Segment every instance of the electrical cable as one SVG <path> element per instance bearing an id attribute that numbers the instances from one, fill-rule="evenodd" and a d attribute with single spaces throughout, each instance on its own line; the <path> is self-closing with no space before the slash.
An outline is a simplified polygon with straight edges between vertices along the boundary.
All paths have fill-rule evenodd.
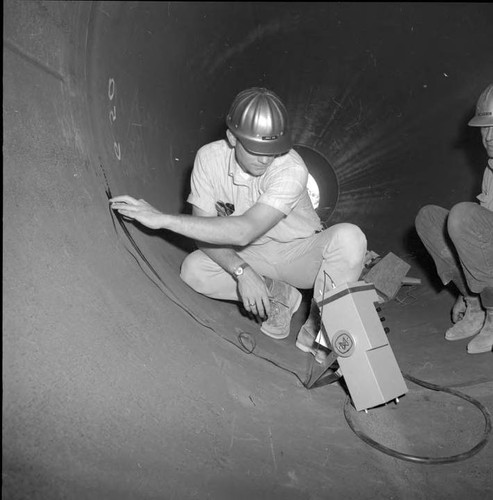
<path id="1" fill-rule="evenodd" d="M 253 335 L 247 332 L 241 331 L 238 336 L 238 344 L 221 334 L 204 320 L 194 313 L 193 311 L 180 301 L 164 282 L 152 265 L 145 256 L 128 230 L 121 215 L 114 212 L 109 206 L 109 211 L 114 230 L 118 235 L 118 230 L 115 221 L 115 217 L 136 255 L 124 243 L 124 248 L 133 258 L 146 277 L 163 293 L 167 296 L 168 299 L 182 310 L 200 325 L 210 330 L 223 340 L 245 353 L 261 359 L 282 370 L 295 376 L 303 386 L 305 383 L 296 372 L 282 366 L 274 361 L 255 352 L 256 347 L 256 343 Z M 106 174 L 102 165 L 100 165 L 106 184 L 106 188 L 105 192 L 108 200 L 112 198 L 111 189 Z M 141 263 L 138 258 L 139 256 L 151 273 L 147 272 Z"/>
<path id="2" fill-rule="evenodd" d="M 460 454 L 448 457 L 423 457 L 402 453 L 387 447 L 372 439 L 357 428 L 350 414 L 350 396 L 347 397 L 344 406 L 344 415 L 349 426 L 358 437 L 371 446 L 384 453 L 399 459 L 417 463 L 436 464 L 451 463 L 469 458 L 477 453 L 487 444 L 492 427 L 490 414 L 486 407 L 480 402 L 469 396 L 452 389 L 422 381 L 407 374 L 403 374 L 404 378 L 424 387 L 432 390 L 450 393 L 473 404 L 482 412 L 485 419 L 485 428 L 482 439 L 478 444 L 468 451 Z M 251 354 L 295 376 L 304 387 L 307 383 L 302 381 L 298 374 L 261 355 L 255 353 L 256 343 L 249 333 L 242 331 L 238 337 L 239 345 L 224 337 L 185 306 L 174 296 L 145 257 L 125 226 L 121 217 L 113 213 L 110 207 L 110 214 L 115 216 L 132 246 L 137 253 L 158 280 L 160 285 L 156 283 L 142 267 L 136 256 L 127 248 L 130 254 L 137 262 L 140 268 L 155 285 L 167 295 L 169 299 L 183 310 L 201 325 L 211 330 L 229 343 L 247 354 Z M 101 165 L 107 186 L 106 193 L 109 200 L 112 196 L 105 173 Z M 326 279 L 328 275 L 324 271 L 323 298 L 325 295 Z M 112 216 L 112 222 L 116 232 L 116 226 Z M 329 275 L 333 288 L 335 284 Z M 159 286 L 164 285 L 164 290 Z"/>
<path id="3" fill-rule="evenodd" d="M 403 453 L 387 447 L 374 440 L 357 428 L 351 415 L 350 408 L 350 400 L 349 395 L 346 399 L 344 406 L 344 415 L 349 426 L 354 433 L 367 444 L 384 453 L 399 459 L 416 463 L 431 464 L 442 464 L 458 462 L 469 458 L 476 454 L 485 447 L 489 439 L 492 428 L 491 417 L 487 408 L 480 402 L 472 397 L 455 390 L 420 380 L 410 375 L 403 373 L 404 378 L 416 384 L 431 390 L 449 393 L 458 397 L 476 406 L 482 413 L 485 420 L 485 427 L 481 441 L 468 451 L 453 456 L 435 457 L 424 457 Z"/>
<path id="4" fill-rule="evenodd" d="M 416 463 L 435 464 L 440 464 L 457 462 L 471 457 L 485 447 L 489 439 L 492 428 L 491 417 L 487 408 L 479 401 L 471 397 L 456 390 L 420 380 L 408 374 L 403 374 L 404 378 L 418 385 L 431 390 L 448 393 L 456 396 L 476 406 L 483 414 L 485 421 L 485 427 L 481 441 L 467 452 L 447 457 L 424 457 L 402 453 L 387 447 L 372 439 L 361 431 L 357 429 L 350 412 L 350 396 L 347 397 L 344 406 L 344 415 L 349 426 L 358 437 L 371 446 L 384 453 L 399 459 Z M 323 289 L 321 315 L 323 314 L 323 305 L 325 296 L 326 274 L 324 270 L 324 284 Z M 334 283 L 331 277 L 329 277 L 334 288 Z"/>

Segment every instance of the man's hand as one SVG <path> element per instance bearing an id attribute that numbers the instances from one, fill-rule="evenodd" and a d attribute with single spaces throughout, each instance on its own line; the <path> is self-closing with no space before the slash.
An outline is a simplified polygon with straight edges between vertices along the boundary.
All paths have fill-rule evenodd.
<path id="1" fill-rule="evenodd" d="M 127 195 L 120 195 L 109 200 L 112 209 L 117 211 L 124 216 L 136 220 L 145 226 L 152 229 L 159 229 L 163 227 L 162 222 L 163 214 L 143 200 L 137 200 Z"/>
<path id="2" fill-rule="evenodd" d="M 267 205 L 259 203 L 250 208 L 242 215 L 231 217 L 192 216 L 187 214 L 172 214 L 160 212 L 143 200 L 137 200 L 127 195 L 122 195 L 110 199 L 111 207 L 125 217 L 136 220 L 152 229 L 166 229 L 190 238 L 209 244 L 223 246 L 246 246 L 270 229 L 285 216 L 281 211 Z"/>
<path id="3" fill-rule="evenodd" d="M 270 311 L 270 305 L 268 289 L 263 278 L 250 267 L 247 267 L 242 275 L 238 278 L 238 292 L 243 301 L 244 306 L 247 311 L 263 319 L 266 319 Z"/>
<path id="4" fill-rule="evenodd" d="M 459 295 L 457 298 L 455 303 L 452 309 L 452 319 L 453 323 L 456 323 L 462 319 L 466 311 L 467 306 L 462 295 Z"/>

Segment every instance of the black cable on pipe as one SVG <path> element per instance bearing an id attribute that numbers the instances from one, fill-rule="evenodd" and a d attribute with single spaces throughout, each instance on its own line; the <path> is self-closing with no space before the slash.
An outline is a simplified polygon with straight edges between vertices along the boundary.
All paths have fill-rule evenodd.
<path id="1" fill-rule="evenodd" d="M 366 443 L 380 451 L 399 459 L 417 463 L 438 464 L 457 462 L 469 458 L 478 452 L 487 444 L 492 427 L 490 414 L 486 407 L 473 398 L 458 391 L 419 380 L 407 374 L 402 374 L 405 378 L 419 385 L 432 390 L 450 393 L 473 404 L 482 412 L 485 419 L 485 428 L 482 440 L 477 445 L 467 452 L 448 457 L 421 457 L 398 452 L 375 441 L 361 431 L 356 428 L 350 413 L 350 398 L 345 399 L 344 412 L 347 423 L 356 435 Z M 252 354 L 292 374 L 306 387 L 306 383 L 294 372 L 283 367 L 271 360 L 255 353 L 256 344 L 252 336 L 243 331 L 239 336 L 239 345 L 222 336 L 224 340 L 248 354 Z M 121 227 L 137 252 L 158 279 L 161 284 L 165 285 L 158 274 L 144 256 L 124 225 L 120 217 L 116 217 Z M 199 318 L 177 300 L 172 298 L 166 291 L 170 291 L 165 286 L 167 297 L 191 316 L 200 324 L 217 333 L 214 329 Z M 106 194 L 109 200 L 112 196 L 108 184 Z M 129 251 L 137 261 L 142 270 L 144 270 L 135 255 Z M 116 226 L 112 216 L 113 225 L 116 232 Z M 324 291 L 325 289 L 325 280 L 328 276 L 324 275 Z M 110 215 L 115 215 L 110 207 Z M 154 284 L 160 288 L 155 281 L 151 279 Z"/>
<path id="2" fill-rule="evenodd" d="M 416 384 L 431 390 L 445 392 L 456 396 L 467 401 L 477 407 L 483 414 L 485 421 L 485 426 L 482 438 L 480 442 L 468 451 L 456 455 L 445 457 L 425 457 L 412 455 L 396 451 L 383 445 L 372 439 L 361 431 L 357 429 L 350 412 L 350 397 L 346 399 L 344 407 L 344 413 L 347 423 L 356 435 L 366 443 L 378 450 L 384 453 L 399 459 L 416 463 L 431 464 L 442 464 L 458 462 L 469 458 L 478 453 L 488 442 L 492 428 L 491 417 L 487 408 L 479 401 L 471 397 L 456 390 L 433 384 L 418 379 L 407 374 L 403 374 L 404 378 Z"/>

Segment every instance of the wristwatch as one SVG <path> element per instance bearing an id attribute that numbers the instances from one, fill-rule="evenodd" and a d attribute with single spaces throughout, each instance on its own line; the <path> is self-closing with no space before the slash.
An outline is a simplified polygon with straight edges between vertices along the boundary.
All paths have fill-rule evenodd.
<path id="1" fill-rule="evenodd" d="M 248 267 L 250 267 L 248 263 L 243 263 L 241 264 L 233 270 L 233 278 L 237 280 L 242 274 L 243 276 L 244 270 Z"/>

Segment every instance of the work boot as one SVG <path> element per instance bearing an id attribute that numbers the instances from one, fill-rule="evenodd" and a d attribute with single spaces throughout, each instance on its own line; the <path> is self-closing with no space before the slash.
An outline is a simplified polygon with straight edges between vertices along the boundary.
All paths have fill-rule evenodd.
<path id="1" fill-rule="evenodd" d="M 319 332 L 309 331 L 304 324 L 298 334 L 296 343 L 296 347 L 302 351 L 313 355 L 317 363 L 321 364 L 325 362 L 327 358 L 329 353 L 327 349 L 316 342 L 314 342 Z"/>
<path id="2" fill-rule="evenodd" d="M 316 339 L 321 327 L 321 318 L 320 311 L 317 304 L 312 299 L 310 312 L 306 321 L 299 331 L 296 342 L 296 347 L 304 352 L 311 353 L 315 358 L 316 362 L 321 363 L 325 361 L 328 355 L 327 350 L 315 342 Z"/>
<path id="3" fill-rule="evenodd" d="M 299 307 L 302 298 L 301 294 L 297 289 L 286 283 L 279 281 L 266 279 L 267 284 L 270 294 L 270 312 L 267 320 L 262 323 L 261 330 L 264 334 L 276 339 L 283 339 L 289 336 L 291 319 L 293 315 Z"/>
<path id="4" fill-rule="evenodd" d="M 486 308 L 486 318 L 483 326 L 479 334 L 470 341 L 467 347 L 467 352 L 470 354 L 475 354 L 480 353 L 491 352 L 493 348 L 493 308 Z"/>
<path id="5" fill-rule="evenodd" d="M 466 296 L 464 299 L 467 306 L 466 311 L 462 319 L 446 331 L 445 335 L 445 339 L 451 341 L 459 340 L 471 337 L 479 333 L 483 326 L 485 318 L 485 312 L 481 305 L 479 297 L 471 296 Z"/>

